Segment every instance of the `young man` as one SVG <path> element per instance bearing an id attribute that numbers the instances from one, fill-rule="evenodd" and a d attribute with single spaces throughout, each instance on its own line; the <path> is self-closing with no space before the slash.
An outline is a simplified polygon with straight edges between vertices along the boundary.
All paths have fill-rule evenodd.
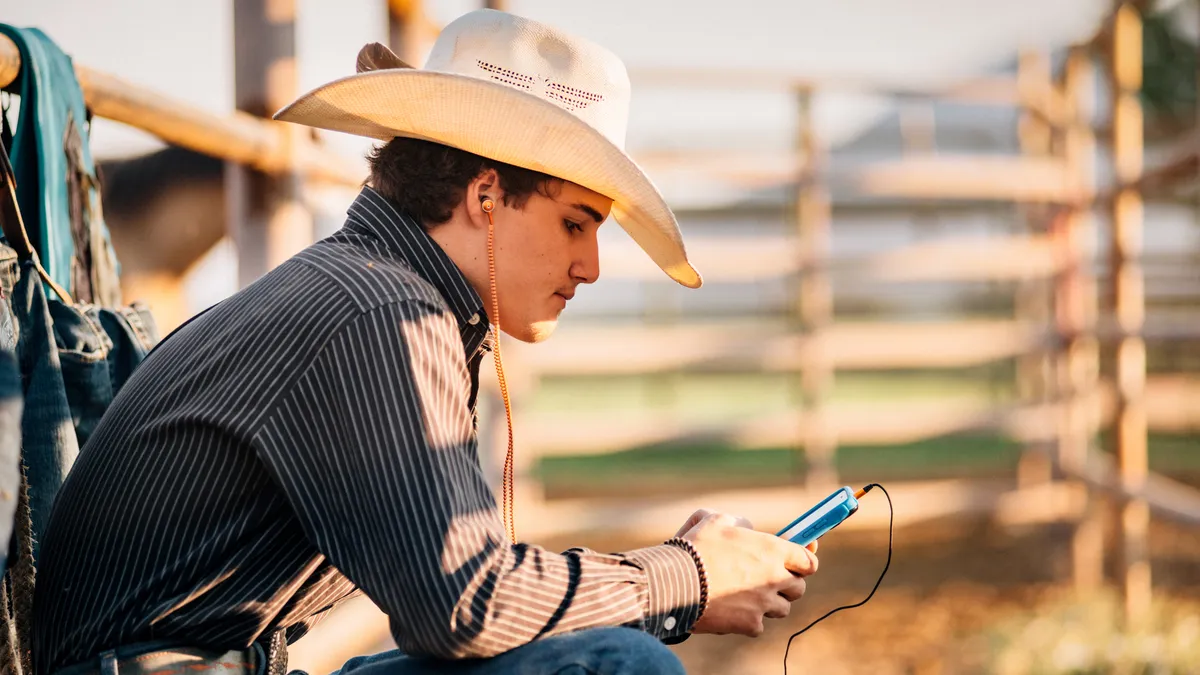
<path id="1" fill-rule="evenodd" d="M 165 672 L 250 672 L 280 668 L 284 640 L 295 640 L 339 601 L 361 590 L 387 614 L 400 651 L 352 660 L 342 673 L 677 673 L 683 668 L 665 645 L 697 632 L 759 635 L 764 617 L 785 617 L 817 566 L 814 554 L 726 515 L 699 511 L 665 544 L 616 555 L 576 548 L 560 554 L 510 539 L 477 457 L 474 411 L 482 354 L 494 346 L 489 324 L 533 343 L 548 337 L 577 286 L 598 279 L 597 230 L 611 213 L 672 279 L 695 288 L 701 279 L 687 261 L 675 220 L 655 188 L 622 150 L 629 94 L 624 66 L 610 52 L 541 24 L 497 11 L 471 12 L 445 28 L 423 70 L 408 69 L 384 49 L 364 49 L 359 73 L 307 93 L 277 118 L 385 140 L 372 155 L 369 184 L 350 208 L 346 226 L 176 332 L 140 366 L 107 413 L 61 489 L 43 545 L 35 604 L 34 653 L 38 674 Z"/>

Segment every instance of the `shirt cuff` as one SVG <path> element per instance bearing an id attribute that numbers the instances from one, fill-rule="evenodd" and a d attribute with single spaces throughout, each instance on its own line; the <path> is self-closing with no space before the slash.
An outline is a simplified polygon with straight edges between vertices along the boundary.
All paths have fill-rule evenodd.
<path id="1" fill-rule="evenodd" d="M 628 552 L 624 556 L 643 570 L 647 577 L 647 601 L 645 609 L 645 631 L 663 641 L 678 642 L 680 637 L 688 634 L 698 619 L 701 611 L 699 571 L 690 553 L 678 546 L 661 545 Z"/>

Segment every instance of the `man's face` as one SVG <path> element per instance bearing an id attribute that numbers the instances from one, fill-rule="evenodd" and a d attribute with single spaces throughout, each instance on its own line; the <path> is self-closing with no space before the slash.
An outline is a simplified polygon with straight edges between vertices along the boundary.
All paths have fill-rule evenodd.
<path id="1" fill-rule="evenodd" d="M 497 285 L 502 330 L 523 342 L 540 342 L 553 333 L 560 315 L 579 284 L 595 282 L 599 275 L 597 230 L 610 213 L 612 203 L 610 199 L 576 184 L 564 181 L 554 181 L 545 191 L 550 197 L 535 191 L 521 208 L 510 208 L 498 203 L 494 212 Z M 491 298 L 485 298 L 487 311 L 492 312 Z"/>

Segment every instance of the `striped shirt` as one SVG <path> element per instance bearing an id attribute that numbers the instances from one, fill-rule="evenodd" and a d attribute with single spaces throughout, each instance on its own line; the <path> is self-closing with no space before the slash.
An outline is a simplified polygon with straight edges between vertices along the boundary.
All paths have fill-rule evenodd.
<path id="1" fill-rule="evenodd" d="M 362 591 L 388 615 L 395 643 L 405 652 L 447 658 L 488 657 L 544 636 L 596 626 L 634 626 L 668 642 L 684 637 L 696 620 L 700 591 L 696 564 L 685 550 L 666 544 L 614 555 L 575 548 L 562 553 L 508 541 L 491 488 L 478 461 L 475 414 L 480 362 L 490 343 L 483 303 L 454 264 L 419 224 L 367 187 L 351 206 L 346 225 L 175 332 L 133 373 L 85 446 L 57 498 L 43 543 L 35 601 L 33 645 L 38 675 L 93 657 L 104 649 L 139 641 L 169 640 L 222 649 L 244 648 L 282 627 L 293 642 L 340 601 Z"/>

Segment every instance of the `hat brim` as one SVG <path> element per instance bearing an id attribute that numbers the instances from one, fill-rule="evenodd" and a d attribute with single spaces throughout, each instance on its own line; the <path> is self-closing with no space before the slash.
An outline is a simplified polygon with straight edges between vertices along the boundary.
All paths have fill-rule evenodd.
<path id="1" fill-rule="evenodd" d="M 580 118 L 541 98 L 498 83 L 467 76 L 434 71 L 389 69 L 360 73 L 325 84 L 309 92 L 275 114 L 277 120 L 383 140 L 399 136 L 432 141 L 573 182 L 613 199 L 612 217 L 669 277 L 685 287 L 700 288 L 703 278 L 688 261 L 678 224 L 668 205 L 647 175 L 623 150 Z"/>

